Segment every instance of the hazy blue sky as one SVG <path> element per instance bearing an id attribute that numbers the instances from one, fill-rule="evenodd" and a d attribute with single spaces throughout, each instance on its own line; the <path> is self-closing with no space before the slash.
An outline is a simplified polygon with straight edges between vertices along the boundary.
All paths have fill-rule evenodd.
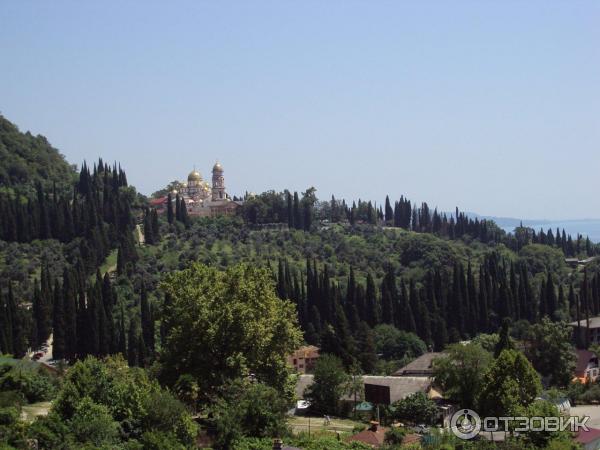
<path id="1" fill-rule="evenodd" d="M 43 134 L 74 163 L 98 158 L 121 161 L 132 184 L 148 194 L 175 178 L 184 178 L 195 164 L 206 178 L 216 158 L 222 162 L 230 193 L 286 188 L 301 190 L 313 184 L 321 197 L 337 196 L 383 200 L 387 192 L 395 198 L 403 194 L 446 210 L 455 207 L 486 214 L 535 218 L 600 217 L 600 1 L 305 1 L 241 2 L 55 1 L 5 1 L 0 2 L 0 112 L 25 130 Z"/>

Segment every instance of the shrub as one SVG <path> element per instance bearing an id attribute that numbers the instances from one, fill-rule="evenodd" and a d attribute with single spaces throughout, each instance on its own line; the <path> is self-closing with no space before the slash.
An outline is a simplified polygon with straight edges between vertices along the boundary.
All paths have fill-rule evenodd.
<path id="1" fill-rule="evenodd" d="M 406 434 L 406 432 L 404 429 L 396 427 L 391 427 L 385 434 L 385 442 L 390 445 L 400 445 L 402 442 Z"/>
<path id="2" fill-rule="evenodd" d="M 20 414 L 20 408 L 12 406 L 0 408 L 0 425 L 11 425 L 16 422 L 19 418 Z"/>

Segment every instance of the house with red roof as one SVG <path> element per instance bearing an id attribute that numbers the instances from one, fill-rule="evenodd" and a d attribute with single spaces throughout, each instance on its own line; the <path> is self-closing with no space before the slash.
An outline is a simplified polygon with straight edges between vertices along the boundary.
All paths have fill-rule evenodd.
<path id="1" fill-rule="evenodd" d="M 583 429 L 580 429 L 575 437 L 575 441 L 579 444 L 586 450 L 600 450 L 600 429 L 588 428 L 588 431 L 584 431 Z"/>
<path id="2" fill-rule="evenodd" d="M 380 427 L 378 422 L 373 421 L 368 429 L 347 438 L 347 442 L 360 442 L 368 445 L 373 448 L 378 448 L 384 445 L 385 441 L 386 428 Z"/>

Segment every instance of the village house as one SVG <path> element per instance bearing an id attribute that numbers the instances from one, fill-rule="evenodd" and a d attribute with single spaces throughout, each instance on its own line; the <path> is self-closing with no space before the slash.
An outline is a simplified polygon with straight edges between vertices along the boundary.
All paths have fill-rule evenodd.
<path id="1" fill-rule="evenodd" d="M 386 428 L 379 426 L 379 423 L 375 421 L 372 421 L 369 428 L 347 438 L 346 441 L 349 442 L 360 442 L 365 444 L 373 448 L 378 448 L 382 446 L 385 442 L 385 434 L 387 430 Z"/>
<path id="2" fill-rule="evenodd" d="M 579 444 L 586 450 L 600 450 L 600 430 L 593 428 L 588 428 L 588 431 L 580 429 L 575 437 L 575 441 Z"/>
<path id="3" fill-rule="evenodd" d="M 581 349 L 583 350 L 576 350 L 577 359 L 576 364 L 574 381 L 578 381 L 582 383 L 585 383 L 589 381 L 593 382 L 597 379 L 600 372 L 597 355 L 589 350 Z"/>
<path id="4" fill-rule="evenodd" d="M 422 355 L 417 358 L 405 366 L 396 371 L 392 375 L 396 377 L 433 377 L 433 360 L 444 355 L 443 353 L 437 352 L 430 352 Z"/>
<path id="5" fill-rule="evenodd" d="M 310 373 L 313 371 L 319 356 L 319 348 L 312 345 L 300 347 L 292 354 L 287 357 L 287 362 L 289 366 L 293 367 L 296 372 L 302 374 Z"/>
<path id="6" fill-rule="evenodd" d="M 387 392 L 385 401 L 380 404 L 390 404 L 403 399 L 415 393 L 420 392 L 429 393 L 432 382 L 429 378 L 421 377 L 404 377 L 361 375 L 364 386 L 378 386 L 383 388 Z M 314 375 L 305 374 L 298 377 L 295 391 L 297 399 L 305 399 L 304 394 L 307 388 L 313 383 Z M 340 400 L 352 402 L 355 400 L 353 396 L 347 394 Z"/>
<path id="7" fill-rule="evenodd" d="M 571 322 L 569 325 L 574 327 L 574 334 L 577 341 L 582 342 L 586 342 L 588 338 L 590 344 L 600 344 L 600 315 L 595 317 L 590 317 L 588 324 L 588 319 L 584 318 L 578 321 Z M 579 330 L 579 336 L 576 335 Z"/>

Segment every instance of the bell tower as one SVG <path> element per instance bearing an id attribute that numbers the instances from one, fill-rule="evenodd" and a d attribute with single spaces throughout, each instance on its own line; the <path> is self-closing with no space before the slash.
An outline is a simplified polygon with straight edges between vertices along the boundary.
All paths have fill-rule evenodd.
<path id="1" fill-rule="evenodd" d="M 212 201 L 218 201 L 226 199 L 225 186 L 223 173 L 223 169 L 219 162 L 216 162 L 213 167 L 212 174 Z"/>

